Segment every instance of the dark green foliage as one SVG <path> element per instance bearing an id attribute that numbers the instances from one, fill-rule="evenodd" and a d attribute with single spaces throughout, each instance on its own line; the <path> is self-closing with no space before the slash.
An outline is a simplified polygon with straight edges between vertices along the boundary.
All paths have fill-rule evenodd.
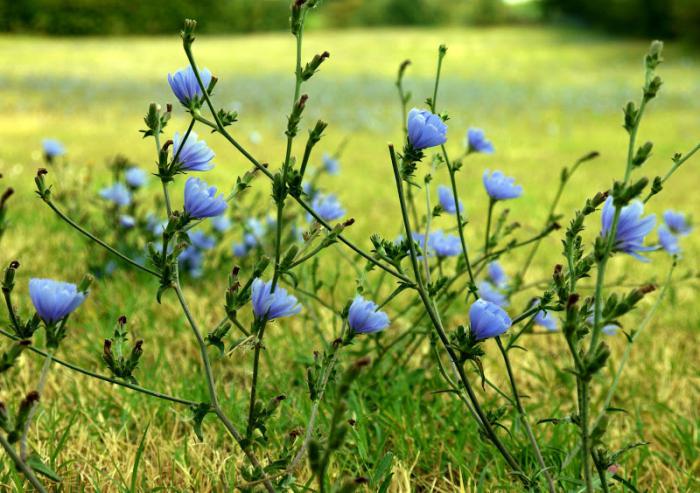
<path id="1" fill-rule="evenodd" d="M 700 3 L 696 0 L 542 0 L 542 7 L 547 18 L 554 18 L 565 16 L 584 22 L 588 25 L 604 29 L 617 34 L 623 33 L 636 36 L 673 38 L 674 37 L 686 37 L 700 40 L 700 32 L 697 28 L 700 23 Z"/>

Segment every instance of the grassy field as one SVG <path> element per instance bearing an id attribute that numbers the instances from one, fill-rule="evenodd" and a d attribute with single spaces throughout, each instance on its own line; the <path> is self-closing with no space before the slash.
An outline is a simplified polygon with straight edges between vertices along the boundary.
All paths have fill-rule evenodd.
<path id="1" fill-rule="evenodd" d="M 576 31 L 529 28 L 496 28 L 472 30 L 358 30 L 311 33 L 305 37 L 305 57 L 327 49 L 332 56 L 310 83 L 307 122 L 323 117 L 330 125 L 320 150 L 332 151 L 347 138 L 340 178 L 324 177 L 322 186 L 336 192 L 356 222 L 348 235 L 369 250 L 371 232 L 394 237 L 399 219 L 385 143 L 401 141 L 400 110 L 393 82 L 400 61 L 411 59 L 406 83 L 417 106 L 431 93 L 438 44 L 448 44 L 439 103 L 450 115 L 448 148 L 457 155 L 468 126 L 482 126 L 496 145 L 496 155 L 470 157 L 460 175 L 460 188 L 469 220 L 468 241 L 481 243 L 487 202 L 480 182 L 483 168 L 502 169 L 524 185 L 525 196 L 512 204 L 511 217 L 524 225 L 522 236 L 531 233 L 544 221 L 562 166 L 595 149 L 602 155 L 578 171 L 559 210 L 567 216 L 596 190 L 605 190 L 624 169 L 627 136 L 622 128 L 622 104 L 639 96 L 646 42 L 612 40 Z M 35 276 L 79 280 L 94 249 L 66 228 L 33 194 L 33 175 L 41 163 L 41 138 L 58 137 L 68 148 L 69 175 L 92 176 L 84 201 L 88 213 L 97 189 L 108 182 L 104 161 L 119 152 L 145 167 L 154 166 L 153 143 L 138 134 L 149 101 L 172 102 L 165 75 L 187 64 L 178 36 L 166 38 L 84 39 L 0 37 L 0 180 L 18 190 L 10 204 L 11 228 L 0 244 L 0 264 L 21 260 L 17 298 L 27 310 L 26 279 Z M 204 444 L 193 435 L 188 411 L 54 367 L 31 440 L 64 479 L 65 491 L 128 491 L 141 437 L 150 422 L 135 483 L 137 491 L 185 491 L 230 490 L 244 458 L 212 421 L 206 420 Z M 355 386 L 350 407 L 358 422 L 334 467 L 350 474 L 370 476 L 386 453 L 393 454 L 393 491 L 508 491 L 513 487 L 500 460 L 482 440 L 460 403 L 446 394 L 430 393 L 441 385 L 426 343 L 400 372 L 382 365 L 388 376 L 383 386 Z M 638 341 L 614 405 L 628 410 L 611 421 L 613 447 L 645 439 L 651 444 L 624 457 L 621 475 L 651 491 L 697 491 L 700 487 L 700 420 L 697 280 L 682 280 L 697 275 L 700 244 L 695 234 L 684 241 L 685 252 L 671 292 L 648 331 Z M 155 301 L 156 282 L 123 270 L 98 283 L 73 322 L 75 330 L 58 356 L 99 372 L 102 340 L 111 334 L 116 317 L 125 313 L 147 349 L 138 376 L 142 385 L 194 400 L 206 399 L 206 388 L 199 378 L 198 353 L 172 295 L 160 306 Z M 284 157 L 284 129 L 293 87 L 293 38 L 283 33 L 238 37 L 201 37 L 194 46 L 199 62 L 217 75 L 216 101 L 241 113 L 232 131 L 261 160 L 276 168 Z M 640 139 L 655 141 L 653 158 L 643 171 L 648 176 L 664 173 L 674 152 L 689 151 L 700 139 L 700 55 L 671 43 L 660 71 L 665 81 L 642 126 Z M 276 365 L 265 367 L 264 395 L 293 394 L 273 426 L 278 436 L 301 426 L 310 404 L 302 398 L 304 366 L 322 343 L 309 326 L 331 333 L 329 314 L 315 311 L 301 324 L 279 323 L 268 336 L 267 351 Z M 516 356 L 524 394 L 539 397 L 526 403 L 533 420 L 572 412 L 565 340 L 557 336 L 527 340 L 530 351 Z M 214 363 L 229 414 L 241 422 L 246 411 L 251 351 L 240 350 Z M 669 207 L 699 215 L 698 158 L 685 165 L 650 209 L 658 214 Z M 196 317 L 208 328 L 222 317 L 221 304 L 227 273 L 225 269 L 186 286 Z M 658 253 L 650 265 L 616 256 L 610 279 L 622 276 L 626 284 L 663 280 L 671 259 Z M 0 401 L 17 402 L 35 383 L 42 362 L 26 354 L 19 368 L 0 377 Z M 217 153 L 217 167 L 207 175 L 214 183 L 227 187 L 249 164 L 220 138 L 206 138 Z M 559 260 L 560 236 L 546 239 L 530 276 L 544 279 Z M 344 263 L 346 282 L 317 294 L 339 308 L 353 292 L 355 271 Z M 571 437 L 571 430 L 542 427 L 548 456 Z M 15 477 L 4 456 L 0 467 L 0 484 L 10 489 Z M 624 348 L 624 336 L 611 340 L 614 364 Z M 169 129 L 183 131 L 187 122 L 180 110 Z M 502 383 L 503 376 L 495 363 L 487 365 L 487 374 Z M 628 320 L 632 329 L 653 302 L 645 301 L 640 312 Z M 269 195 L 261 180 L 257 185 L 263 206 Z M 61 167 L 49 175 L 50 182 L 61 183 Z M 445 170 L 435 178 L 439 184 L 448 180 Z M 518 254 L 506 267 L 517 268 Z"/>

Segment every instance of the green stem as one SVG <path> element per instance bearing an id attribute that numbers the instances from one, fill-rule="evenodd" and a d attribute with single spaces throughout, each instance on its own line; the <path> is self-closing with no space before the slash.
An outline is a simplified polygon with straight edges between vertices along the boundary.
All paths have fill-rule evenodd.
<path id="1" fill-rule="evenodd" d="M 411 262 L 417 284 L 416 288 L 441 342 L 448 354 L 452 363 L 456 368 L 461 381 L 480 420 L 483 430 L 502 455 L 511 468 L 525 485 L 530 483 L 529 479 L 520 468 L 518 464 L 505 447 L 496 434 L 482 409 L 461 365 L 458 364 L 458 359 L 452 348 L 436 313 L 432 302 L 425 288 L 420 274 L 420 270 L 414 243 L 409 241 Z M 411 239 L 412 235 L 410 221 L 408 216 L 401 178 L 393 145 L 389 145 L 389 150 L 393 168 L 396 186 L 399 198 L 406 237 Z"/>
<path id="2" fill-rule="evenodd" d="M 262 467 L 253 453 L 246 445 L 243 437 L 234 425 L 225 414 L 221 408 L 218 399 L 215 382 L 205 342 L 190 311 L 178 282 L 173 286 L 181 306 L 199 346 L 202 363 L 204 367 L 206 380 L 212 409 L 222 423 L 239 445 L 244 453 L 252 464 L 254 468 L 262 470 Z M 266 489 L 270 492 L 274 492 L 274 488 L 268 479 L 264 482 Z"/>
<path id="3" fill-rule="evenodd" d="M 0 432 L 0 444 L 15 464 L 17 468 L 21 471 L 34 488 L 41 493 L 46 493 L 46 490 L 32 470 L 17 454 L 2 432 Z"/>
<path id="4" fill-rule="evenodd" d="M 19 445 L 20 449 L 20 457 L 23 461 L 27 461 L 27 443 L 29 431 L 34 416 L 40 404 L 40 400 L 37 400 L 32 406 L 28 413 L 24 428 L 21 436 Z M 53 347 L 46 352 L 47 355 L 44 361 L 37 386 L 36 391 L 38 394 L 40 399 L 43 399 L 43 395 L 48 375 L 48 373 L 52 363 L 55 350 Z"/>
<path id="5" fill-rule="evenodd" d="M 556 490 L 551 476 L 546 465 L 535 436 L 530 425 L 526 412 L 520 398 L 507 350 L 505 349 L 499 336 L 497 336 L 496 341 L 503 358 L 506 367 L 507 373 L 510 383 L 515 405 L 521 422 L 525 428 L 526 434 L 529 440 L 538 463 L 547 482 L 549 492 L 554 493 Z"/>
<path id="6" fill-rule="evenodd" d="M 486 228 L 485 232 L 484 249 L 484 257 L 488 257 L 488 251 L 490 243 L 490 233 L 492 218 L 493 209 L 496 201 L 490 197 L 489 202 Z"/>
<path id="7" fill-rule="evenodd" d="M 138 263 L 124 254 L 120 252 L 86 230 L 71 219 L 66 215 L 49 199 L 44 199 L 44 201 L 59 217 L 72 227 L 85 236 L 101 246 L 113 254 L 141 271 L 148 273 L 160 279 L 160 273 Z"/>
<path id="8" fill-rule="evenodd" d="M 676 161 L 674 163 L 670 169 L 662 179 L 660 184 L 663 185 L 679 167 L 683 164 L 698 151 L 700 150 L 700 143 L 698 143 L 693 149 Z M 655 193 L 650 192 L 644 200 L 645 204 Z"/>
<path id="9" fill-rule="evenodd" d="M 203 96 L 215 120 L 215 124 L 203 118 L 196 119 L 217 131 L 227 140 L 247 159 L 271 181 L 275 176 L 264 165 L 259 162 L 231 136 L 221 122 L 219 118 L 203 83 L 193 56 L 191 51 L 191 47 L 185 44 L 184 49 L 189 62 L 194 72 L 199 84 L 203 91 Z M 411 284 L 412 282 L 408 277 L 387 266 L 383 263 L 378 261 L 373 257 L 350 241 L 341 234 L 337 236 L 339 241 L 343 243 L 363 258 L 377 267 L 385 271 L 404 282 Z M 299 197 L 293 197 L 296 202 L 328 231 L 332 231 L 333 227 L 319 216 L 304 200 Z"/>
<path id="10" fill-rule="evenodd" d="M 591 448 L 588 417 L 589 403 L 589 389 L 590 381 L 583 380 L 580 387 L 580 406 L 579 413 L 581 436 L 581 440 L 582 452 L 581 456 L 582 460 L 582 465 L 587 492 L 594 492 L 591 465 Z"/>
<path id="11" fill-rule="evenodd" d="M 180 404 L 191 406 L 198 406 L 198 402 L 188 400 L 155 391 L 133 384 L 98 374 L 68 362 L 54 357 L 53 361 L 57 364 L 84 375 L 92 378 L 108 382 L 120 386 L 164 400 Z M 48 353 L 29 345 L 27 349 L 45 358 L 49 357 Z M 0 334 L 18 342 L 21 339 L 1 329 Z"/>

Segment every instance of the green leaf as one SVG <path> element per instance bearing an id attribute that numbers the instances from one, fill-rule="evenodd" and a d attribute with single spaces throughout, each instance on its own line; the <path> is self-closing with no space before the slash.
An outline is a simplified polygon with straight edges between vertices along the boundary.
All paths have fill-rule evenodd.
<path id="1" fill-rule="evenodd" d="M 376 485 L 380 483 L 391 470 L 392 463 L 393 459 L 393 455 L 391 452 L 387 452 L 377 465 L 374 474 L 372 478 L 372 485 Z"/>
<path id="2" fill-rule="evenodd" d="M 132 470 L 130 490 L 132 493 L 136 492 L 136 483 L 138 476 L 138 470 L 145 445 L 145 441 L 148 431 L 150 427 L 150 421 L 146 426 L 137 450 L 136 452 L 135 461 Z"/>
<path id="3" fill-rule="evenodd" d="M 36 453 L 32 453 L 28 458 L 26 462 L 27 462 L 31 469 L 53 481 L 57 482 L 61 482 L 61 478 L 52 468 L 45 464 L 42 460 Z"/>

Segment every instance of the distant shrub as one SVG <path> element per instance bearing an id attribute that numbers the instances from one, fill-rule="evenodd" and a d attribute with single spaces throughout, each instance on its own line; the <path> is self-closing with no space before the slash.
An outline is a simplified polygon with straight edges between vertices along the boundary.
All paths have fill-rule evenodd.
<path id="1" fill-rule="evenodd" d="M 683 37 L 700 40 L 700 2 L 695 0 L 542 0 L 542 6 L 545 16 L 551 18 L 562 15 L 581 20 L 587 24 L 613 32 L 641 36 Z"/>

